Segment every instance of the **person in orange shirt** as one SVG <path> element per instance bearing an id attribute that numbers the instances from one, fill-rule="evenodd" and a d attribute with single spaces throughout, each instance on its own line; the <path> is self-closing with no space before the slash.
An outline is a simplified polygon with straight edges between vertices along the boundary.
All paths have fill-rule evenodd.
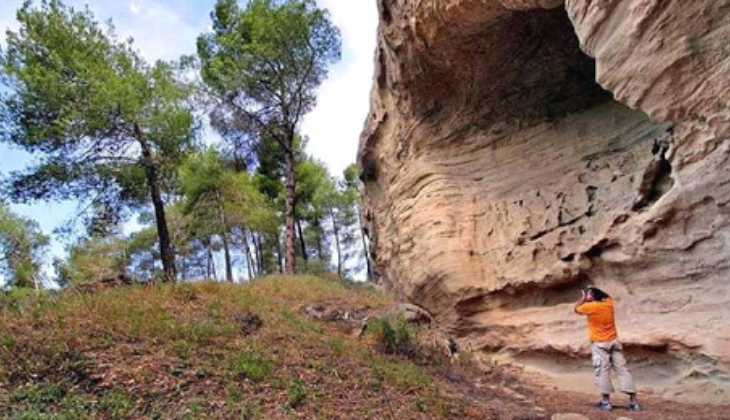
<path id="1" fill-rule="evenodd" d="M 609 396 L 615 391 L 610 376 L 611 368 L 615 370 L 620 386 L 621 391 L 630 397 L 629 409 L 633 411 L 642 411 L 636 396 L 636 389 L 632 377 L 625 360 L 621 343 L 619 342 L 615 324 L 613 300 L 607 293 L 595 287 L 582 288 L 583 297 L 575 305 L 575 313 L 587 316 L 589 337 L 591 342 L 592 362 L 595 371 L 596 379 L 602 398 L 594 407 L 603 410 L 609 410 L 613 408 Z"/>

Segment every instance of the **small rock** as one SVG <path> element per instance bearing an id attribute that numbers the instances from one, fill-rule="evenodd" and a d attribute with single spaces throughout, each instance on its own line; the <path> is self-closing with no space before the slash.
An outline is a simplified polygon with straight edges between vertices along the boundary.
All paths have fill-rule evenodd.
<path id="1" fill-rule="evenodd" d="M 239 324 L 242 335 L 247 336 L 252 334 L 256 332 L 263 326 L 263 322 L 261 318 L 257 315 L 248 311 L 243 313 L 237 314 L 233 317 L 237 322 Z"/>
<path id="2" fill-rule="evenodd" d="M 625 417 L 624 418 L 623 416 L 618 418 L 615 420 L 632 420 L 631 418 Z"/>
<path id="3" fill-rule="evenodd" d="M 589 418 L 583 415 L 575 413 L 557 413 L 559 414 L 554 414 L 551 418 L 551 420 L 590 420 Z"/>
<path id="4" fill-rule="evenodd" d="M 332 322 L 342 321 L 348 323 L 357 323 L 358 325 L 367 318 L 369 311 L 369 307 L 365 306 L 355 307 L 341 307 L 326 303 L 314 303 L 310 304 L 305 304 L 299 309 L 299 313 L 311 319 L 319 321 Z"/>
<path id="5" fill-rule="evenodd" d="M 402 316 L 405 321 L 410 323 L 419 324 L 430 324 L 432 321 L 432 317 L 427 311 L 420 307 L 412 304 L 404 303 L 399 305 L 396 311 L 398 315 Z"/>

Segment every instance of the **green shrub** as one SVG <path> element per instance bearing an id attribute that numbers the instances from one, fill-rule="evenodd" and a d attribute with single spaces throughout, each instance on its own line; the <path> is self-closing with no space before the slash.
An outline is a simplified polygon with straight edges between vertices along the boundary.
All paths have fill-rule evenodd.
<path id="1" fill-rule="evenodd" d="M 134 409 L 133 403 L 126 391 L 120 388 L 115 388 L 99 399 L 99 408 L 107 412 L 110 417 L 115 419 L 120 418 L 125 418 L 132 414 L 133 407 Z"/>
<path id="2" fill-rule="evenodd" d="M 289 387 L 288 394 L 288 405 L 292 408 L 296 408 L 302 405 L 306 399 L 307 393 L 306 386 L 299 378 L 295 378 L 291 383 Z"/>
<path id="3" fill-rule="evenodd" d="M 59 418 L 78 419 L 91 418 L 92 413 L 94 413 L 95 403 L 82 395 L 70 393 L 64 397 L 60 404 L 61 411 L 62 415 Z"/>
<path id="4" fill-rule="evenodd" d="M 243 376 L 254 382 L 260 382 L 267 378 L 273 371 L 274 367 L 272 360 L 262 353 L 256 350 L 249 350 L 238 354 L 233 359 L 231 363 L 231 369 L 236 376 Z"/>
<path id="5" fill-rule="evenodd" d="M 233 383 L 226 387 L 226 397 L 227 401 L 230 405 L 234 405 L 234 403 L 238 403 L 242 401 L 244 393 L 241 389 L 238 384 Z"/>
<path id="6" fill-rule="evenodd" d="M 20 403 L 24 403 L 32 405 L 36 405 L 53 404 L 59 402 L 65 394 L 65 390 L 56 384 L 53 384 L 40 387 L 32 385 L 18 388 L 13 393 L 12 397 L 13 401 Z"/>
<path id="7" fill-rule="evenodd" d="M 174 298 L 183 303 L 187 303 L 195 301 L 198 298 L 197 293 L 195 286 L 189 283 L 177 283 L 172 287 L 172 291 Z"/>
<path id="8" fill-rule="evenodd" d="M 342 354 L 345 350 L 346 346 L 345 342 L 342 339 L 335 337 L 328 339 L 328 345 L 329 349 L 333 352 L 333 354 L 338 356 Z"/>
<path id="9" fill-rule="evenodd" d="M 368 327 L 371 334 L 375 337 L 377 344 L 379 350 L 386 354 L 401 355 L 411 357 L 415 356 L 418 351 L 417 336 L 417 329 L 409 324 L 401 318 L 397 318 L 392 321 L 388 318 L 382 317 L 369 322 Z"/>
<path id="10" fill-rule="evenodd" d="M 20 313 L 30 307 L 35 300 L 38 299 L 39 294 L 46 294 L 49 292 L 41 291 L 40 293 L 30 288 L 10 288 L 12 289 L 0 290 L 0 310 L 6 310 L 12 313 Z"/>
<path id="11" fill-rule="evenodd" d="M 177 340 L 172 343 L 172 351 L 175 356 L 182 360 L 189 360 L 193 353 L 193 347 L 188 341 L 184 340 Z"/>

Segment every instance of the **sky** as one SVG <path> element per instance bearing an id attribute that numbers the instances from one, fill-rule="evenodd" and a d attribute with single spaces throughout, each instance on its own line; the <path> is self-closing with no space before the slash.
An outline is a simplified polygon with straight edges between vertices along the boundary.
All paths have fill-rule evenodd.
<path id="1" fill-rule="evenodd" d="M 309 138 L 307 149 L 309 154 L 324 162 L 333 174 L 340 175 L 344 168 L 355 161 L 359 136 L 369 110 L 369 99 L 376 39 L 377 13 L 375 0 L 317 0 L 318 5 L 329 10 L 333 23 L 341 29 L 343 60 L 331 68 L 328 80 L 320 87 L 317 107 L 302 121 L 301 132 Z M 195 52 L 195 41 L 198 35 L 210 29 L 210 16 L 215 0 L 65 0 L 66 5 L 82 8 L 86 3 L 100 22 L 112 18 L 119 39 L 134 38 L 136 46 L 144 58 L 153 61 L 158 59 L 171 60 Z M 50 234 L 73 218 L 77 211 L 77 204 L 73 202 L 51 203 L 37 203 L 11 206 L 13 211 L 38 222 L 45 233 Z M 33 156 L 0 143 L 0 175 L 26 167 L 34 162 Z M 16 30 L 15 12 L 22 6 L 23 0 L 1 0 L 0 5 L 0 43 L 4 43 L 6 29 Z M 54 240 L 46 261 L 66 255 L 62 241 Z M 209 142 L 216 136 L 207 129 L 204 134 Z"/>

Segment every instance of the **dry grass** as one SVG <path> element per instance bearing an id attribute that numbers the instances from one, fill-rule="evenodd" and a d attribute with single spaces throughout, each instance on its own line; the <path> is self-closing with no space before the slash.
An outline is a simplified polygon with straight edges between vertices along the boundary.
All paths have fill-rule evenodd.
<path id="1" fill-rule="evenodd" d="M 346 306 L 367 306 L 377 312 L 393 305 L 389 298 L 370 289 L 311 277 L 283 278 L 278 276 L 243 285 L 212 283 L 142 286 L 104 290 L 94 294 L 67 293 L 56 296 L 5 298 L 0 315 L 0 416 L 15 418 L 354 418 L 394 418 L 495 417 L 494 413 L 473 399 L 457 395 L 443 379 L 404 357 L 385 355 L 378 351 L 373 339 L 357 339 L 342 333 L 335 325 L 313 322 L 297 314 L 301 304 L 325 299 Z M 263 320 L 263 327 L 252 333 L 240 321 L 252 312 Z"/>

